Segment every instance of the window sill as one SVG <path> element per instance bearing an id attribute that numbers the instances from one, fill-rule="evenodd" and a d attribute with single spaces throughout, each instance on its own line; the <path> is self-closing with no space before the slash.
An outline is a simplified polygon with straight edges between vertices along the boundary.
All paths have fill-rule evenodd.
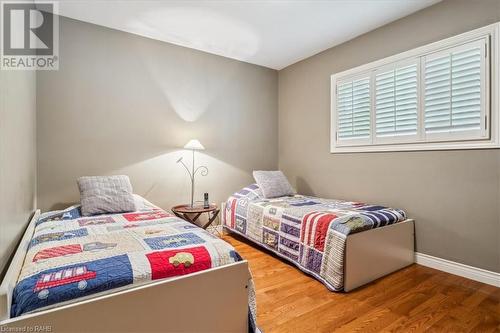
<path id="1" fill-rule="evenodd" d="M 416 151 L 427 151 L 450 150 L 460 150 L 483 149 L 496 149 L 500 148 L 500 143 L 489 140 L 487 141 L 469 141 L 451 142 L 429 143 L 396 144 L 365 145 L 351 146 L 337 146 L 333 143 L 329 152 L 333 154 L 350 153 L 381 152 L 393 152 Z"/>

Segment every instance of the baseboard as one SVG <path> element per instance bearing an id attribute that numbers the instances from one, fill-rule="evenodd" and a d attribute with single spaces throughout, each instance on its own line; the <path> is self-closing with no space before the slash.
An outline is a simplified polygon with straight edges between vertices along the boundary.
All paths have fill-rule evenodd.
<path id="1" fill-rule="evenodd" d="M 455 262 L 421 253 L 415 252 L 415 262 L 418 264 L 460 276 L 477 281 L 495 286 L 500 288 L 500 273 L 494 272 L 471 266 Z"/>

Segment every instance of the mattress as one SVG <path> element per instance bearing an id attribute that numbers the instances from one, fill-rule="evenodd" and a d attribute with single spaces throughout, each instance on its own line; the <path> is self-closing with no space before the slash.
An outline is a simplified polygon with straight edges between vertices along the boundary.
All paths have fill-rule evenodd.
<path id="1" fill-rule="evenodd" d="M 303 271 L 311 275 L 323 283 L 329 289 L 335 291 L 343 291 L 344 263 L 347 235 L 400 222 L 406 220 L 406 214 L 403 210 L 356 202 L 319 198 L 310 196 L 298 195 L 268 199 L 264 198 L 258 186 L 253 184 L 233 194 L 227 201 L 222 215 L 224 227 L 255 242 L 294 264 Z"/>
<path id="2" fill-rule="evenodd" d="M 11 318 L 27 313 L 69 303 L 157 280 L 191 273 L 240 261 L 241 258 L 231 245 L 200 228 L 193 225 L 143 200 L 138 211 L 120 214 L 110 214 L 87 217 L 81 216 L 80 207 L 76 206 L 60 211 L 45 213 L 36 222 L 34 233 L 29 245 L 21 272 L 14 290 L 11 311 Z"/>

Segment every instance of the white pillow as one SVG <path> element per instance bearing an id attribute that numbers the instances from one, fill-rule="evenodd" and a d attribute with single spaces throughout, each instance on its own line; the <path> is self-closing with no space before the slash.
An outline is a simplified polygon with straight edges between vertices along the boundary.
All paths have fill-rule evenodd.
<path id="1" fill-rule="evenodd" d="M 285 176 L 281 171 L 253 171 L 253 176 L 258 185 L 262 192 L 265 198 L 272 198 L 286 196 L 294 195 L 296 193 Z"/>
<path id="2" fill-rule="evenodd" d="M 116 213 L 136 211 L 136 204 L 132 190 L 132 186 L 128 176 L 122 175 L 116 176 L 94 176 L 80 177 L 77 182 L 79 187 L 81 199 L 81 207 L 82 215 L 87 216 L 106 213 Z"/>

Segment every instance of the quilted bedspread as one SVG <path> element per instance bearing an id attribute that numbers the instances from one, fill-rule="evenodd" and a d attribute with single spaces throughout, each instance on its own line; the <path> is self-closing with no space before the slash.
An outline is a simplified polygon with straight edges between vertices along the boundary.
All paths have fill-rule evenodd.
<path id="1" fill-rule="evenodd" d="M 255 184 L 245 188 L 234 194 L 227 200 L 225 210 L 223 214 L 223 223 L 226 228 L 243 236 L 259 244 L 291 262 L 326 285 L 330 290 L 339 291 L 343 289 L 344 256 L 347 236 L 353 233 L 384 226 L 402 221 L 406 219 L 405 211 L 380 206 L 361 203 L 336 200 L 331 200 L 299 195 L 283 197 L 272 199 L 264 199 L 259 187 Z"/>
<path id="2" fill-rule="evenodd" d="M 37 222 L 18 281 L 13 293 L 11 316 L 15 317 L 25 313 L 57 304 L 82 299 L 94 294 L 159 279 L 182 275 L 242 260 L 229 244 L 205 231 L 170 214 L 146 202 L 140 211 L 130 213 L 85 217 L 81 216 L 79 207 L 72 207 L 65 210 L 42 215 Z"/>

